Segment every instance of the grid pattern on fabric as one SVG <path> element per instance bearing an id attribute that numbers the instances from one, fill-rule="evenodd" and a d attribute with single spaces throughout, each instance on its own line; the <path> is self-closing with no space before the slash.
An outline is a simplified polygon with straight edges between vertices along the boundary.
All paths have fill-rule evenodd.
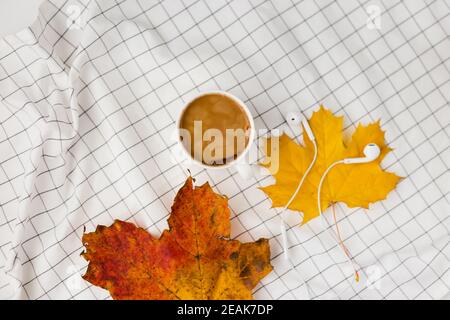
<path id="1" fill-rule="evenodd" d="M 232 169 L 210 172 L 194 167 L 189 168 L 198 184 L 208 181 L 216 191 L 228 196 L 231 212 L 232 236 L 242 241 L 254 241 L 261 237 L 269 237 L 274 270 L 254 291 L 255 298 L 265 299 L 302 299 L 308 291 L 311 298 L 371 299 L 375 298 L 426 299 L 444 297 L 450 290 L 449 206 L 450 120 L 450 6 L 445 0 L 410 1 L 250 0 L 207 1 L 199 0 L 78 0 L 49 0 L 42 5 L 37 21 L 28 29 L 0 40 L 0 297 L 35 299 L 108 299 L 108 293 L 81 280 L 87 264 L 81 257 L 83 227 L 90 231 L 98 224 L 110 225 L 114 219 L 130 220 L 157 236 L 167 227 L 166 220 L 175 194 L 187 177 L 186 165 L 176 162 L 173 137 L 175 122 L 184 103 L 198 92 L 216 89 L 229 91 L 247 103 L 258 129 L 282 128 L 298 139 L 300 134 L 285 126 L 283 114 L 288 110 L 301 110 L 307 117 L 322 104 L 345 118 L 345 134 L 351 133 L 359 122 L 366 123 L 380 119 L 388 142 L 395 150 L 382 162 L 385 168 L 405 177 L 385 201 L 374 204 L 369 211 L 338 206 L 338 220 L 344 239 L 361 268 L 361 282 L 354 283 L 352 272 L 340 250 L 317 219 L 300 228 L 296 226 L 298 214 L 291 214 L 289 241 L 294 263 L 303 276 L 302 282 L 282 259 L 277 212 L 258 188 L 272 182 L 272 177 L 244 180 Z M 370 7 L 379 11 L 379 29 L 370 18 Z"/>

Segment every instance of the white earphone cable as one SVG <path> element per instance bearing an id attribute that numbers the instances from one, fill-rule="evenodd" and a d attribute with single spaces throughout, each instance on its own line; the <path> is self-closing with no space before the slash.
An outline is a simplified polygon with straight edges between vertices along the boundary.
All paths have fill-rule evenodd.
<path id="1" fill-rule="evenodd" d="M 337 221 L 334 211 L 333 216 L 336 229 L 334 234 L 330 228 L 331 228 L 326 219 L 323 215 L 321 203 L 321 193 L 324 181 L 331 170 L 338 164 L 363 163 L 372 161 L 378 157 L 380 153 L 379 147 L 376 144 L 372 143 L 366 146 L 364 150 L 365 158 L 352 158 L 335 161 L 325 170 L 320 179 L 317 191 L 317 205 L 323 228 L 330 234 L 337 244 L 342 250 L 347 261 L 352 265 L 354 272 L 356 281 L 359 281 L 358 267 L 351 256 L 349 251 L 344 244 L 341 238 Z M 304 119 L 303 128 L 304 126 L 304 134 L 307 134 L 314 147 L 314 156 L 299 182 L 295 191 L 281 211 L 280 214 L 280 228 L 282 240 L 283 253 L 284 259 L 288 262 L 299 278 L 307 290 L 308 297 L 310 293 L 309 287 L 298 270 L 296 269 L 295 264 L 291 261 L 289 253 L 286 221 L 285 223 L 284 215 L 286 211 L 298 194 L 306 178 L 312 169 L 317 159 L 318 153 L 318 149 L 313 132 L 309 126 L 308 120 Z M 293 115 L 292 117 L 292 121 L 299 119 Z"/>
<path id="2" fill-rule="evenodd" d="M 319 213 L 324 229 L 326 229 L 335 241 L 337 245 L 341 248 L 347 261 L 351 264 L 354 270 L 356 281 L 359 281 L 359 275 L 357 269 L 357 267 L 354 262 L 349 253 L 347 248 L 343 245 L 342 241 L 338 240 L 339 236 L 336 236 L 336 234 L 331 232 L 329 228 L 330 228 L 328 222 L 323 215 L 321 204 L 321 192 L 324 181 L 328 174 L 336 165 L 345 163 L 344 160 L 340 160 L 333 163 L 326 169 L 321 178 L 318 186 L 317 197 L 317 205 Z M 336 221 L 336 230 L 338 227 Z"/>
<path id="3" fill-rule="evenodd" d="M 286 228 L 286 224 L 283 215 L 295 198 L 300 190 L 307 176 L 311 170 L 314 165 L 317 158 L 317 152 L 318 154 L 317 145 L 316 143 L 313 139 L 314 154 L 313 158 L 311 162 L 302 177 L 295 191 L 280 213 L 280 225 L 282 237 L 284 255 L 285 259 L 289 259 L 287 239 Z"/>
<path id="4" fill-rule="evenodd" d="M 289 254 L 288 241 L 287 237 L 286 224 L 283 216 L 285 212 L 289 206 L 295 198 L 300 190 L 307 176 L 316 162 L 318 151 L 317 145 L 315 140 L 311 140 L 314 148 L 314 155 L 312 160 L 302 177 L 295 191 L 280 213 L 280 227 L 282 240 L 283 254 L 285 259 L 296 273 L 300 280 L 303 284 L 307 290 L 308 298 L 310 297 L 309 288 L 305 281 L 303 277 L 296 268 L 294 264 L 291 260 Z"/>

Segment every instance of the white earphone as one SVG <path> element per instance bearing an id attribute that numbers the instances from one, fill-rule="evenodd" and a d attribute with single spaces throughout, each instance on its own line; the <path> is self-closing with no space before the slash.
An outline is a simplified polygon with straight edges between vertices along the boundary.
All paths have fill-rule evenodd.
<path id="1" fill-rule="evenodd" d="M 288 113 L 287 113 L 285 118 L 288 123 L 292 126 L 297 126 L 301 123 L 302 124 L 304 128 L 306 133 L 311 141 L 315 141 L 315 137 L 310 127 L 308 122 L 300 113 L 294 112 L 290 112 Z"/>
<path id="2" fill-rule="evenodd" d="M 371 162 L 377 159 L 380 155 L 381 151 L 378 145 L 374 143 L 368 143 L 363 150 L 363 153 L 365 157 L 353 158 L 348 158 L 343 160 L 343 163 L 347 164 L 366 163 Z"/>
<path id="3" fill-rule="evenodd" d="M 308 122 L 300 113 L 292 112 L 287 113 L 285 118 L 288 123 L 293 126 L 297 126 L 301 123 L 303 126 L 304 130 L 313 144 L 314 148 L 314 155 L 312 160 L 302 177 L 294 193 L 282 210 L 280 214 L 280 224 L 282 239 L 284 256 L 291 264 L 294 270 L 298 272 L 293 264 L 291 263 L 288 251 L 288 244 L 286 230 L 286 226 L 283 217 L 284 213 L 295 198 L 300 190 L 307 176 L 314 165 L 317 158 L 318 149 L 313 132 Z M 348 158 L 341 160 L 339 160 L 329 165 L 322 175 L 317 190 L 317 202 L 319 214 L 324 223 L 324 219 L 321 206 L 321 192 L 323 183 L 326 177 L 333 167 L 339 164 L 359 164 L 368 163 L 376 160 L 380 156 L 381 151 L 378 145 L 374 143 L 368 143 L 363 150 L 364 157 Z M 337 229 L 337 235 L 333 233 L 333 237 L 338 245 L 341 247 L 348 261 L 352 264 L 354 271 L 356 280 L 359 281 L 359 275 L 356 267 L 347 249 L 340 238 L 339 233 Z M 301 278 L 304 284 L 306 285 L 305 281 Z"/>
<path id="4" fill-rule="evenodd" d="M 325 222 L 327 226 L 323 226 L 328 230 L 328 222 L 326 220 L 323 215 L 321 204 L 321 192 L 324 180 L 333 167 L 339 164 L 359 164 L 368 163 L 376 160 L 380 155 L 381 151 L 378 145 L 374 143 L 369 143 L 364 147 L 363 151 L 364 157 L 348 158 L 341 160 L 339 160 L 329 165 L 322 175 L 318 186 L 317 193 L 317 205 L 319 213 L 323 223 Z M 336 233 L 332 234 L 332 236 L 336 242 L 342 249 L 347 259 L 352 265 L 354 272 L 356 281 L 359 282 L 359 275 L 355 264 L 348 250 L 343 243 L 339 233 L 338 227 L 336 222 Z"/>

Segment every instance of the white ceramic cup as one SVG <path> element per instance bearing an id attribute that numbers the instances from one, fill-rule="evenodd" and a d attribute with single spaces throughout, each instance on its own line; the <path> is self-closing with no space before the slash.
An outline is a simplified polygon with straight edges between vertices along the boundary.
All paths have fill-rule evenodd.
<path id="1" fill-rule="evenodd" d="M 243 178 L 249 178 L 251 175 L 251 168 L 246 159 L 255 138 L 255 127 L 253 118 L 248 108 L 240 99 L 229 93 L 224 91 L 207 91 L 199 94 L 186 103 L 179 116 L 176 124 L 177 140 L 183 158 L 196 165 L 208 170 L 221 170 L 228 169 L 232 167 L 236 168 Z M 189 150 L 187 150 L 181 138 L 182 135 L 180 125 L 185 112 L 192 102 L 206 95 L 213 95 L 211 94 L 222 95 L 232 100 L 238 104 L 247 117 L 250 125 L 249 132 L 249 136 L 247 144 L 240 154 L 237 155 L 236 159 L 231 160 L 221 165 L 208 165 L 197 159 L 192 156 Z"/>

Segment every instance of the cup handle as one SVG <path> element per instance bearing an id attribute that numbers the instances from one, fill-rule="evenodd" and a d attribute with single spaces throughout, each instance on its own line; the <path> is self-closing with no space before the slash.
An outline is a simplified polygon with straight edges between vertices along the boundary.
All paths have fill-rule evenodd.
<path id="1" fill-rule="evenodd" d="M 247 163 L 240 163 L 236 165 L 236 169 L 239 175 L 245 180 L 250 180 L 254 175 L 253 168 Z"/>
<path id="2" fill-rule="evenodd" d="M 236 169 L 239 175 L 245 180 L 249 180 L 258 176 L 258 166 L 254 165 L 250 165 L 249 163 L 245 162 L 241 162 L 237 164 L 236 165 Z"/>

